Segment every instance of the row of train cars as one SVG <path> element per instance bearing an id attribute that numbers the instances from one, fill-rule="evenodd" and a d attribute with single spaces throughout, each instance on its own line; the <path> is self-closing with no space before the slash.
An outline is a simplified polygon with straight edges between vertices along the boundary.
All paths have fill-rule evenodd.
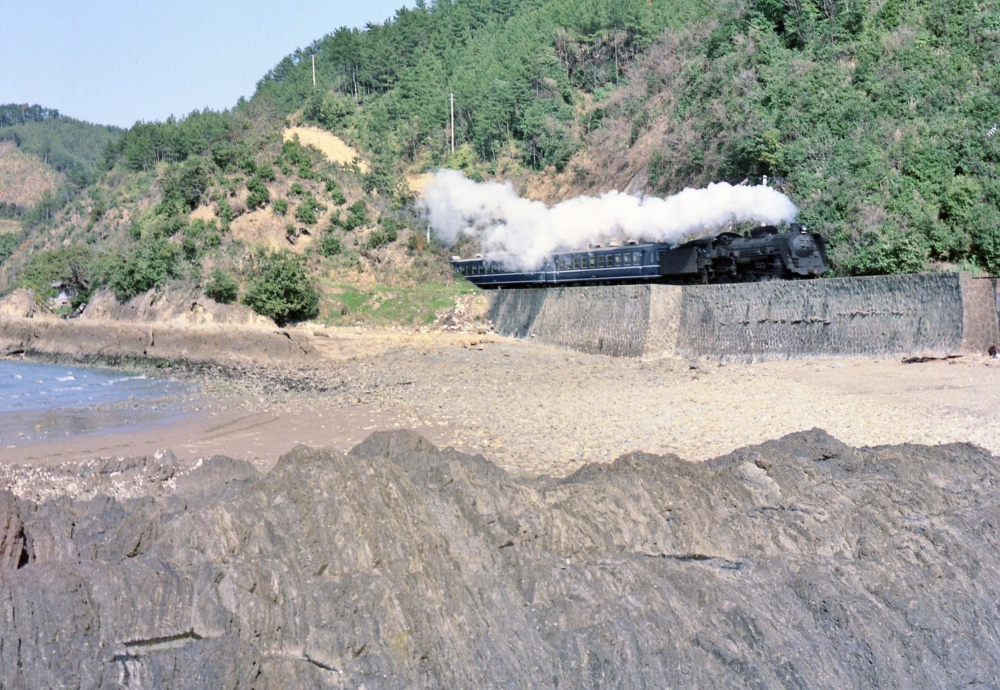
<path id="1" fill-rule="evenodd" d="M 595 246 L 586 250 L 553 253 L 537 270 L 513 269 L 501 262 L 480 257 L 465 259 L 452 256 L 451 263 L 455 270 L 473 284 L 485 289 L 557 286 L 641 283 L 650 282 L 703 284 L 815 278 L 830 270 L 824 239 L 818 234 L 809 232 L 805 226 L 793 222 L 785 232 L 768 225 L 755 228 L 745 235 L 725 232 L 679 244 L 630 242 L 619 246 Z"/>

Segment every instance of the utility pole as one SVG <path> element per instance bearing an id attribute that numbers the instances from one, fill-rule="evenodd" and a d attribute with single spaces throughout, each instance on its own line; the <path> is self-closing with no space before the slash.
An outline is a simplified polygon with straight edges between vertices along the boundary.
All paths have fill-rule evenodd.
<path id="1" fill-rule="evenodd" d="M 450 97 L 451 128 L 451 154 L 454 155 L 455 151 L 454 136 L 455 132 L 454 115 L 454 96 L 451 92 Z"/>
<path id="2" fill-rule="evenodd" d="M 316 88 L 316 73 L 315 56 L 313 53 L 312 58 L 312 79 L 313 87 Z"/>

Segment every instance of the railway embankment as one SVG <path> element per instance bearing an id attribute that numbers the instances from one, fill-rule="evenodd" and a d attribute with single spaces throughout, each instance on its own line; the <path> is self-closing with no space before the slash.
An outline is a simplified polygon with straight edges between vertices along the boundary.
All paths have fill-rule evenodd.
<path id="1" fill-rule="evenodd" d="M 996 279 L 976 279 L 966 272 L 693 286 L 649 285 L 570 287 L 550 289 L 501 290 L 492 295 L 491 314 L 496 332 L 595 354 L 630 357 L 672 356 L 726 360 L 749 360 L 937 355 L 983 352 L 999 340 Z"/>

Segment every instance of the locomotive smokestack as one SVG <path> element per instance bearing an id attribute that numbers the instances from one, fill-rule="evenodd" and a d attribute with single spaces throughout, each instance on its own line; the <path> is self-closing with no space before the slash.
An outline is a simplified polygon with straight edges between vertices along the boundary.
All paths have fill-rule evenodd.
<path id="1" fill-rule="evenodd" d="M 462 236 L 476 237 L 488 260 L 500 260 L 513 267 L 536 269 L 554 252 L 580 249 L 615 238 L 656 242 L 676 242 L 688 236 L 701 234 L 723 227 L 728 223 L 758 222 L 774 225 L 794 220 L 798 209 L 785 195 L 770 187 L 714 183 L 703 189 L 686 189 L 668 198 L 634 196 L 614 191 L 607 192 L 598 197 L 580 196 L 549 207 L 544 203 L 521 198 L 510 183 L 477 183 L 468 179 L 458 170 L 439 170 L 428 187 L 421 203 L 427 213 L 430 226 L 441 240 L 450 245 Z"/>

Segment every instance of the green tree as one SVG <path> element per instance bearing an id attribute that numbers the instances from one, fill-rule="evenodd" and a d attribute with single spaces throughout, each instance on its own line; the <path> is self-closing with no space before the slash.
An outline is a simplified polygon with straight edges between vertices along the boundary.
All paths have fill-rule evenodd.
<path id="1" fill-rule="evenodd" d="M 219 268 L 214 268 L 212 272 L 211 277 L 205 289 L 205 294 L 217 302 L 224 304 L 229 304 L 236 301 L 238 297 L 239 286 L 236 280 L 228 273 Z"/>
<path id="2" fill-rule="evenodd" d="M 156 238 L 142 241 L 134 245 L 124 254 L 120 256 L 117 268 L 110 276 L 110 284 L 118 300 L 125 301 L 136 295 L 160 286 L 170 277 L 174 275 L 179 252 L 177 246 L 163 239 Z"/>
<path id="3" fill-rule="evenodd" d="M 314 318 L 318 315 L 319 294 L 301 258 L 285 250 L 276 253 L 264 252 L 255 257 L 255 264 L 242 302 L 257 313 L 272 318 L 278 325 Z"/>

